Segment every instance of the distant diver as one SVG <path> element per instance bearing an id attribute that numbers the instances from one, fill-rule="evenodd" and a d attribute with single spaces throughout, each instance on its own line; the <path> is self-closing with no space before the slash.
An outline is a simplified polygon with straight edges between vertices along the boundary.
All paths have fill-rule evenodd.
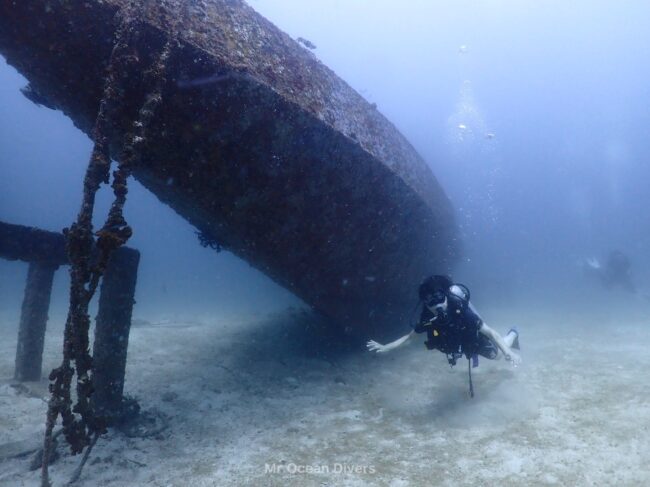
<path id="1" fill-rule="evenodd" d="M 383 345 L 373 340 L 367 342 L 367 349 L 381 353 L 388 352 L 404 344 L 416 333 L 426 333 L 427 339 L 425 343 L 428 350 L 438 350 L 445 354 L 449 363 L 452 368 L 463 355 L 468 359 L 470 390 L 470 394 L 473 398 L 473 387 L 471 379 L 471 368 L 478 366 L 478 355 L 493 360 L 503 357 L 517 367 L 521 362 L 521 356 L 512 349 L 519 350 L 519 335 L 516 329 L 512 328 L 504 338 L 485 323 L 470 302 L 470 294 L 468 288 L 462 284 L 454 283 L 450 277 L 445 275 L 434 275 L 424 280 L 419 287 L 418 295 L 422 308 L 419 321 L 410 333 L 390 343 Z"/>
<path id="2" fill-rule="evenodd" d="M 586 273 L 593 276 L 601 282 L 603 286 L 609 289 L 613 287 L 619 286 L 624 290 L 631 293 L 636 293 L 637 289 L 631 278 L 631 264 L 630 260 L 626 254 L 619 250 L 612 250 L 608 255 L 603 265 L 595 258 L 586 259 L 584 266 Z"/>

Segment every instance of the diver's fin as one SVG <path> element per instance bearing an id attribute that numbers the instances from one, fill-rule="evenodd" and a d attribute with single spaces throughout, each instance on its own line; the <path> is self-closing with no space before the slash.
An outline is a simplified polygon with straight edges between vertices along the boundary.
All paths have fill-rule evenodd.
<path id="1" fill-rule="evenodd" d="M 508 333 L 512 333 L 511 332 L 515 333 L 516 336 L 511 346 L 511 348 L 516 350 L 520 350 L 519 338 L 519 334 L 516 328 L 511 328 Z"/>

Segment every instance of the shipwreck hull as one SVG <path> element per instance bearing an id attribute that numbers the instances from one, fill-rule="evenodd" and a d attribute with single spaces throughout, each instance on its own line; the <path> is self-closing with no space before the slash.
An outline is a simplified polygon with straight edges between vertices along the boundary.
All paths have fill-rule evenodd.
<path id="1" fill-rule="evenodd" d="M 417 285 L 426 274 L 448 271 L 458 256 L 459 242 L 451 204 L 429 168 L 402 135 L 374 108 L 306 50 L 240 1 L 215 0 L 198 2 L 143 2 L 137 15 L 137 36 L 130 42 L 138 67 L 125 74 L 123 102 L 110 139 L 114 154 L 118 154 L 148 90 L 143 75 L 163 47 L 175 18 L 178 35 L 168 66 L 169 82 L 147 135 L 142 163 L 134 170 L 134 176 L 164 202 L 199 229 L 206 240 L 241 257 L 318 310 L 361 332 L 405 324 L 413 307 Z M 63 111 L 83 132 L 91 133 L 101 97 L 106 69 L 119 19 L 115 13 L 128 2 L 120 0 L 52 1 L 0 0 L 0 53 L 29 80 L 31 99 Z"/>

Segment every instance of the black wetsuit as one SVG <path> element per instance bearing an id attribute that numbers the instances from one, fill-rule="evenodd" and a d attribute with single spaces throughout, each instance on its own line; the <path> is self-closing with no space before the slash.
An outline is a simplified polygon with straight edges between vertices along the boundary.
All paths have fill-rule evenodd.
<path id="1" fill-rule="evenodd" d="M 483 322 L 479 316 L 470 308 L 469 303 L 454 296 L 447 295 L 447 307 L 445 311 L 440 311 L 435 314 L 423 305 L 420 321 L 413 327 L 416 333 L 427 333 L 427 339 L 425 343 L 428 349 L 436 349 L 448 355 L 458 358 L 463 353 L 468 359 L 477 354 L 490 359 L 496 358 L 498 352 L 496 347 L 489 338 L 479 332 Z"/>

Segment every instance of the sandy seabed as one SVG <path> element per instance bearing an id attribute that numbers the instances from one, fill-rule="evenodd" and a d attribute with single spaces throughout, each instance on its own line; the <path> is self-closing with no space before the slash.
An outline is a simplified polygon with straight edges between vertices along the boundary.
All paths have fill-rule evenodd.
<path id="1" fill-rule="evenodd" d="M 137 320 L 131 330 L 126 391 L 137 398 L 144 410 L 154 408 L 169 419 L 169 428 L 152 438 L 129 438 L 112 430 L 99 440 L 77 486 L 427 486 L 650 486 L 650 328 L 643 316 L 621 322 L 619 314 L 531 313 L 530 308 L 524 313 L 496 309 L 484 315 L 495 328 L 506 331 L 514 316 L 519 317 L 523 362 L 516 370 L 504 362 L 483 361 L 474 371 L 475 399 L 468 398 L 466 361 L 451 370 L 442 354 L 427 351 L 420 341 L 382 356 L 356 348 L 333 345 L 333 338 L 322 332 L 311 315 L 297 310 L 264 318 L 200 317 L 194 320 Z M 0 445 L 42 436 L 46 406 L 46 383 L 29 384 L 28 391 L 11 384 L 17 333 L 15 323 L 0 322 Z M 39 486 L 39 472 L 28 472 L 30 456 L 0 460 L 0 486 Z M 62 329 L 52 323 L 45 338 L 44 375 L 59 362 Z M 54 486 L 64 485 L 81 459 L 58 447 L 63 456 L 50 467 Z"/>

